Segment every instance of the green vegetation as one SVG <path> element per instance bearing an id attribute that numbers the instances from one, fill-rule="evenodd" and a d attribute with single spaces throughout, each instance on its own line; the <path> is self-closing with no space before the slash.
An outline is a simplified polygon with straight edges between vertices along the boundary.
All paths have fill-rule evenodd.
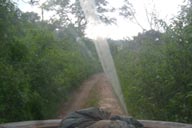
<path id="1" fill-rule="evenodd" d="M 83 105 L 84 108 L 93 107 L 99 107 L 99 98 L 100 98 L 98 94 L 98 90 L 99 91 L 97 87 L 98 86 L 94 86 L 91 90 L 88 96 L 89 98 L 86 102 L 84 106 Z"/>
<path id="2" fill-rule="evenodd" d="M 179 16 L 174 20 L 170 26 L 167 26 L 161 21 L 158 22 L 165 26 L 162 26 L 165 28 L 165 32 L 161 33 L 157 31 L 153 30 L 147 31 L 136 36 L 133 40 L 121 41 L 111 41 L 111 50 L 115 59 L 116 65 L 118 72 L 129 114 L 138 118 L 143 119 L 147 119 L 162 120 L 182 122 L 192 123 L 192 76 L 192 30 L 192 4 L 190 3 L 182 8 Z"/>
<path id="3" fill-rule="evenodd" d="M 85 79 L 91 74 L 100 70 L 100 65 L 98 61 L 96 52 L 93 43 L 89 40 L 83 37 L 83 34 L 76 29 L 73 25 L 69 25 L 61 29 L 56 29 L 56 25 L 43 21 L 41 21 L 38 15 L 34 13 L 23 13 L 12 3 L 8 0 L 4 0 L 0 2 L 0 123 L 27 120 L 33 120 L 54 118 L 60 103 L 64 99 L 66 100 L 72 89 L 77 88 L 80 82 Z"/>

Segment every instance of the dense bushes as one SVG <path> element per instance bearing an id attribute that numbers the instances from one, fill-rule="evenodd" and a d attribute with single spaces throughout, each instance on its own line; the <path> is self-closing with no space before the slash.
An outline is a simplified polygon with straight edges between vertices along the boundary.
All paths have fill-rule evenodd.
<path id="1" fill-rule="evenodd" d="M 192 27 L 191 20 L 191 5 L 187 5 L 178 17 L 170 26 L 166 26 L 165 32 L 162 33 L 152 30 L 140 34 L 132 40 L 128 41 L 118 42 L 122 45 L 116 45 L 110 46 L 114 49 L 113 47 L 117 47 L 116 54 L 114 54 L 115 60 L 123 91 L 129 114 L 141 119 L 147 119 L 162 120 L 183 122 L 192 123 L 192 76 L 192 39 L 191 37 L 192 33 L 191 29 Z"/>
<path id="2" fill-rule="evenodd" d="M 100 67 L 93 43 L 89 40 L 82 37 L 72 25 L 58 30 L 53 25 L 39 21 L 39 17 L 34 13 L 21 13 L 9 0 L 4 0 L 0 2 L 0 80 L 0 123 L 35 119 L 33 120 L 52 118 L 56 116 L 57 109 L 60 103 L 66 101 L 67 97 L 72 90 L 78 87 L 80 82 L 85 79 L 91 74 L 97 71 Z M 85 50 L 87 45 L 88 47 L 89 51 Z M 75 35 L 79 35 L 78 40 Z"/>

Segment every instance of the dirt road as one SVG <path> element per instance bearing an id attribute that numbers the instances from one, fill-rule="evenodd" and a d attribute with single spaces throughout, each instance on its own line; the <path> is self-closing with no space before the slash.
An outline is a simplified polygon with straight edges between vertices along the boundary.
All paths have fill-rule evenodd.
<path id="1" fill-rule="evenodd" d="M 68 102 L 64 103 L 59 113 L 59 118 L 63 118 L 67 113 L 84 108 L 92 106 L 99 107 L 100 107 L 109 111 L 113 114 L 117 114 L 121 115 L 123 114 L 123 110 L 122 110 L 116 97 L 113 92 L 111 84 L 104 73 L 99 73 L 97 74 L 92 76 L 82 83 L 82 84 L 79 89 L 78 89 L 72 93 Z"/>

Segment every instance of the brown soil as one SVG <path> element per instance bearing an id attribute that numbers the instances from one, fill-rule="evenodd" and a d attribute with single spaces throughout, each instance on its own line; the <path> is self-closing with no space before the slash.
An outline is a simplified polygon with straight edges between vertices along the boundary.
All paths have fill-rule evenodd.
<path id="1" fill-rule="evenodd" d="M 113 92 L 111 84 L 104 73 L 99 73 L 92 76 L 82 83 L 82 84 L 79 89 L 75 90 L 71 95 L 68 101 L 69 102 L 64 103 L 64 106 L 63 104 L 59 113 L 59 118 L 63 118 L 67 113 L 77 110 L 82 109 L 91 105 L 88 105 L 90 101 L 92 101 L 94 102 L 94 106 L 99 107 L 100 107 L 109 111 L 113 114 L 117 114 L 121 115 L 123 114 L 123 110 L 122 110 L 116 97 Z M 91 99 L 94 98 L 96 99 Z M 95 103 L 96 101 L 96 105 Z"/>

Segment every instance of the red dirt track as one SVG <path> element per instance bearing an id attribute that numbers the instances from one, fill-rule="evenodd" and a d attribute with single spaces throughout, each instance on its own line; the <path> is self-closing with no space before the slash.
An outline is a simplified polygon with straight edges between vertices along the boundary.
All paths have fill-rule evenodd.
<path id="1" fill-rule="evenodd" d="M 62 118 L 68 113 L 76 110 L 83 109 L 86 103 L 86 102 L 90 100 L 91 96 L 90 96 L 92 92 L 91 92 L 92 90 L 96 91 L 94 95 L 97 95 L 98 99 L 98 103 L 97 106 L 107 110 L 108 112 L 109 110 L 112 114 L 116 114 L 120 115 L 124 114 L 115 95 L 114 95 L 110 81 L 109 81 L 104 73 L 100 73 L 93 75 L 83 82 L 79 89 L 78 89 L 72 93 L 70 97 L 68 102 L 64 103 L 64 105 L 62 105 L 62 107 L 59 113 L 59 118 Z"/>

